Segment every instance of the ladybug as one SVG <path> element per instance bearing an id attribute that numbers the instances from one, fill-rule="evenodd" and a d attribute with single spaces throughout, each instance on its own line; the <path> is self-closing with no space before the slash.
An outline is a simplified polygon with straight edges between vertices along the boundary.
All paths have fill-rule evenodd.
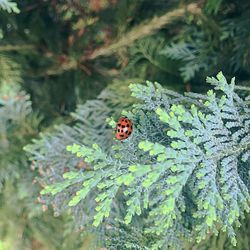
<path id="1" fill-rule="evenodd" d="M 130 120 L 126 117 L 121 117 L 118 121 L 116 127 L 116 134 L 115 136 L 117 140 L 122 140 L 126 139 L 131 135 L 133 128 L 133 124 L 131 120 Z"/>

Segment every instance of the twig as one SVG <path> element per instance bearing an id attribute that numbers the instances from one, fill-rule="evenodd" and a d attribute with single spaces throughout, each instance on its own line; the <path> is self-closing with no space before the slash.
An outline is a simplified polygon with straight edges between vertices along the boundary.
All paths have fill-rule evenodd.
<path id="1" fill-rule="evenodd" d="M 1 45 L 0 48 L 0 52 L 12 51 L 27 50 L 31 50 L 35 48 L 35 46 L 31 45 Z"/>
<path id="2" fill-rule="evenodd" d="M 175 10 L 168 12 L 160 17 L 156 17 L 149 21 L 148 23 L 140 25 L 132 30 L 116 41 L 110 45 L 96 50 L 87 58 L 90 59 L 94 59 L 100 56 L 107 56 L 113 53 L 118 49 L 129 46 L 131 44 L 135 41 L 144 37 L 151 35 L 164 26 L 171 23 L 175 20 L 179 18 L 184 16 L 186 12 L 188 12 L 194 14 L 201 14 L 201 10 L 199 6 L 197 4 L 191 3 L 193 4 L 188 4 L 187 6 L 181 7 Z"/>
<path id="3" fill-rule="evenodd" d="M 108 56 L 114 53 L 119 49 L 131 45 L 135 41 L 142 38 L 150 35 L 154 33 L 165 25 L 170 24 L 175 20 L 183 17 L 187 13 L 191 13 L 197 15 L 201 15 L 201 9 L 197 3 L 193 3 L 180 7 L 172 11 L 168 12 L 163 15 L 159 17 L 155 17 L 151 20 L 144 24 L 142 24 L 133 29 L 129 32 L 124 35 L 108 46 L 97 49 L 92 53 L 87 55 L 82 56 L 78 62 L 74 59 L 68 57 L 66 62 L 59 66 L 61 68 L 57 68 L 55 65 L 52 69 L 49 69 L 41 75 L 57 75 L 69 70 L 76 69 L 83 63 L 87 60 L 93 60 L 101 56 Z"/>

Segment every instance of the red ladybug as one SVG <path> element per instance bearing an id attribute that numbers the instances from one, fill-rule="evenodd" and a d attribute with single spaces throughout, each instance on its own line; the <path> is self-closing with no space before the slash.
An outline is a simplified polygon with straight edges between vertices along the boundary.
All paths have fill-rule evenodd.
<path id="1" fill-rule="evenodd" d="M 118 121 L 116 127 L 116 136 L 115 134 L 116 139 L 121 140 L 127 139 L 131 134 L 133 129 L 133 124 L 131 120 L 130 120 L 126 117 L 121 117 Z"/>

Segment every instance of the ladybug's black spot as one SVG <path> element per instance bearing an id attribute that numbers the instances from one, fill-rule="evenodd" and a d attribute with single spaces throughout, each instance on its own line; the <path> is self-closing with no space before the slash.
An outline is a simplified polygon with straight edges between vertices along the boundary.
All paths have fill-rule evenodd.
<path id="1" fill-rule="evenodd" d="M 128 134 L 128 130 L 124 133 Z"/>
<path id="2" fill-rule="evenodd" d="M 118 129 L 118 132 L 120 132 L 120 129 Z"/>
<path id="3" fill-rule="evenodd" d="M 122 128 L 120 132 L 122 132 L 123 134 L 123 132 Z"/>
<path id="4" fill-rule="evenodd" d="M 122 124 L 122 128 L 125 128 L 124 124 L 123 126 Z"/>
<path id="5" fill-rule="evenodd" d="M 119 126 L 121 126 L 120 122 L 118 125 Z"/>
<path id="6" fill-rule="evenodd" d="M 131 135 L 131 132 L 129 132 L 128 135 Z"/>
<path id="7" fill-rule="evenodd" d="M 127 123 L 126 127 L 130 127 L 129 123 L 128 125 Z"/>
<path id="8" fill-rule="evenodd" d="M 121 133 L 120 137 L 124 137 L 123 133 L 122 135 Z"/>
<path id="9" fill-rule="evenodd" d="M 124 122 L 124 119 L 120 120 L 123 122 Z"/>

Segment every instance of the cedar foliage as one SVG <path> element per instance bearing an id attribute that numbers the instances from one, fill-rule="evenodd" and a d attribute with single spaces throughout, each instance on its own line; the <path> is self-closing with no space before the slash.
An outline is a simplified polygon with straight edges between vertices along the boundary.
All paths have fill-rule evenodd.
<path id="1" fill-rule="evenodd" d="M 96 138 L 95 143 L 89 148 L 89 141 L 84 140 L 79 144 L 68 145 L 67 149 L 85 162 L 89 167 L 84 171 L 73 171 L 69 169 L 59 178 L 55 175 L 53 166 L 49 175 L 53 178 L 47 179 L 47 173 L 42 175 L 42 180 L 47 182 L 41 194 L 49 196 L 45 199 L 52 199 L 55 207 L 83 212 L 84 200 L 89 200 L 88 205 L 82 218 L 93 220 L 93 225 L 97 227 L 103 222 L 104 218 L 112 217 L 103 224 L 113 223 L 114 219 L 122 216 L 116 210 L 117 203 L 126 204 L 124 220 L 127 225 L 136 217 L 143 215 L 147 219 L 143 229 L 144 233 L 158 235 L 158 240 L 152 243 L 151 248 L 156 249 L 169 246 L 175 249 L 183 249 L 185 245 L 185 237 L 197 243 L 206 238 L 208 233 L 217 234 L 221 230 L 227 233 L 233 245 L 237 244 L 234 227 L 240 224 L 239 220 L 244 217 L 244 212 L 249 212 L 249 128 L 250 122 L 248 97 L 243 100 L 235 91 L 234 77 L 229 84 L 221 72 L 214 78 L 207 78 L 207 82 L 215 86 L 215 91 L 211 90 L 205 95 L 190 93 L 184 96 L 162 88 L 159 84 L 148 82 L 147 85 L 135 84 L 129 85 L 133 96 L 142 101 L 133 106 L 132 111 L 126 113 L 127 117 L 133 121 L 135 127 L 132 135 L 123 143 L 117 142 L 111 147 L 103 138 Z M 37 165 L 45 167 L 44 160 L 54 161 L 61 158 L 54 155 L 50 157 L 44 147 L 45 138 L 26 148 L 31 154 L 31 160 L 35 161 Z M 89 131 L 90 137 L 94 138 L 97 130 L 104 121 L 97 116 L 94 129 L 91 135 L 92 123 L 83 127 Z M 82 216 L 76 215 L 78 223 L 85 225 L 87 221 L 79 220 Z M 32 148 L 36 148 L 40 154 L 32 154 Z M 51 147 L 55 148 L 54 139 L 50 140 Z M 108 122 L 113 125 L 113 119 Z M 105 104 L 100 107 L 105 109 Z"/>

